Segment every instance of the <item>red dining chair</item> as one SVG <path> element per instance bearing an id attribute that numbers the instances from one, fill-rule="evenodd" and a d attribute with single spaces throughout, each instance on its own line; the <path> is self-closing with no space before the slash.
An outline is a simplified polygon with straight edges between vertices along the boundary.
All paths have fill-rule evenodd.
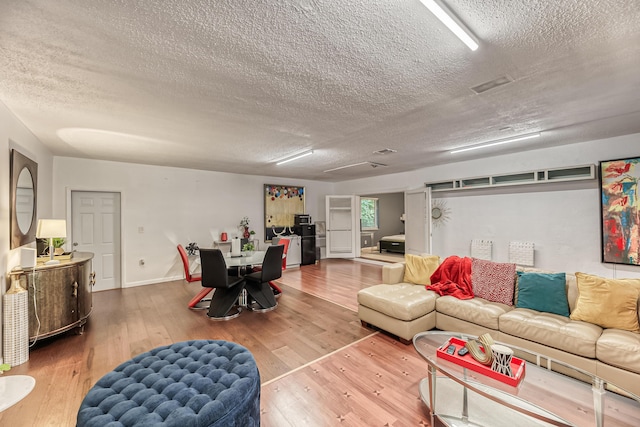
<path id="1" fill-rule="evenodd" d="M 188 283 L 201 281 L 202 279 L 200 274 L 191 274 L 188 256 L 184 248 L 181 244 L 177 244 L 177 249 L 182 260 L 185 274 L 185 279 Z M 190 300 L 187 307 L 194 309 L 203 309 L 208 307 L 199 305 L 199 303 L 205 303 L 211 300 L 203 300 L 214 288 L 203 288 L 198 294 L 193 297 L 191 301 Z"/>
<path id="2" fill-rule="evenodd" d="M 281 238 L 277 243 L 284 246 L 284 249 L 282 263 L 282 267 L 283 271 L 286 270 L 286 259 L 288 250 L 290 243 L 290 239 L 286 238 Z"/>

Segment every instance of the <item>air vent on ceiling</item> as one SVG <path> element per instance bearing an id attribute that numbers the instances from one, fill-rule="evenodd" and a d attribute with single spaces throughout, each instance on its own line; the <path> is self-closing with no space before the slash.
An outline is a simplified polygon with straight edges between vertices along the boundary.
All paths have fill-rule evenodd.
<path id="1" fill-rule="evenodd" d="M 475 93 L 480 94 L 500 86 L 513 82 L 511 78 L 507 76 L 503 76 L 488 82 L 486 82 L 471 88 Z"/>
<path id="2" fill-rule="evenodd" d="M 375 154 L 385 155 L 387 154 L 396 153 L 397 151 L 397 150 L 389 148 L 385 148 L 377 151 L 372 152 Z"/>

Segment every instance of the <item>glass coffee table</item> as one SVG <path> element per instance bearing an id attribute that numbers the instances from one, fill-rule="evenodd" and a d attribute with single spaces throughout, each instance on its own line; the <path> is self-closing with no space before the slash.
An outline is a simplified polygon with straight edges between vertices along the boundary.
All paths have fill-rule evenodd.
<path id="1" fill-rule="evenodd" d="M 619 388 L 577 368 L 524 349 L 509 345 L 518 357 L 527 360 L 524 379 L 515 387 L 436 356 L 436 351 L 453 337 L 465 340 L 478 338 L 470 335 L 448 332 L 431 331 L 418 334 L 412 339 L 416 350 L 428 363 L 428 376 L 420 382 L 420 393 L 431 414 L 431 426 L 437 420 L 447 426 L 488 426 L 492 427 L 531 426 L 640 426 L 640 397 Z"/>

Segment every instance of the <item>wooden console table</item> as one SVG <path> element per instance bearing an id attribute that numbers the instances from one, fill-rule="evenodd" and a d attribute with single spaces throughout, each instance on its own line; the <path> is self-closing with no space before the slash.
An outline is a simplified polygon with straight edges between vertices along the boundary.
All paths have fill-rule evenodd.
<path id="1" fill-rule="evenodd" d="M 83 333 L 84 325 L 92 310 L 92 288 L 95 283 L 95 273 L 92 268 L 93 253 L 84 252 L 73 252 L 73 259 L 60 261 L 60 264 L 50 265 L 39 264 L 33 269 L 25 270 L 22 275 L 25 280 L 24 284 L 29 293 L 29 338 L 31 342 L 37 339 L 52 336 L 79 327 L 79 333 Z"/>

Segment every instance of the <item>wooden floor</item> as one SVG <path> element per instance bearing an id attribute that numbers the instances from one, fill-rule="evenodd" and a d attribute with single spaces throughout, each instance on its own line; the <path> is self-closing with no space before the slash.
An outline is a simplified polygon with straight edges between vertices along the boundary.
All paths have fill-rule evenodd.
<path id="1" fill-rule="evenodd" d="M 29 362 L 11 369 L 6 375 L 26 374 L 36 378 L 36 387 L 25 399 L 0 414 L 0 426 L 73 426 L 82 398 L 101 376 L 135 355 L 158 346 L 191 339 L 219 339 L 237 342 L 248 348 L 256 358 L 262 381 L 261 418 L 263 426 L 409 426 L 428 425 L 425 410 L 418 397 L 418 382 L 426 373 L 426 365 L 411 346 L 406 346 L 385 335 L 362 327 L 356 315 L 356 294 L 360 288 L 381 282 L 381 266 L 342 260 L 324 260 L 318 264 L 285 271 L 280 282 L 284 291 L 276 310 L 266 313 L 243 312 L 240 317 L 227 322 L 211 321 L 203 311 L 191 311 L 185 306 L 201 286 L 180 281 L 119 290 L 94 293 L 94 308 L 83 335 L 68 334 L 39 342 L 31 349 Z"/>

